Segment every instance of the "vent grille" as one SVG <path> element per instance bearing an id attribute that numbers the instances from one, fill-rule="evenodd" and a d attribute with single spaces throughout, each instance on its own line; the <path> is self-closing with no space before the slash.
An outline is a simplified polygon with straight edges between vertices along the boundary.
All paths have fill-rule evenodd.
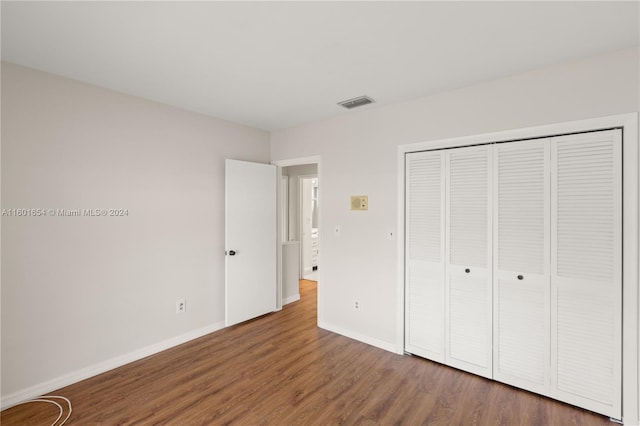
<path id="1" fill-rule="evenodd" d="M 359 97 L 339 102 L 338 105 L 340 105 L 345 108 L 350 109 L 351 109 L 369 104 L 375 102 L 373 99 L 367 96 L 361 96 Z"/>

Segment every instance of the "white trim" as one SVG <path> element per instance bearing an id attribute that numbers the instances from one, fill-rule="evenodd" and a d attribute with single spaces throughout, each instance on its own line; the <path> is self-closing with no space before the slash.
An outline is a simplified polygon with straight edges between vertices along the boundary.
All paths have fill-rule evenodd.
<path id="1" fill-rule="evenodd" d="M 278 176 L 280 184 L 280 191 L 278 200 L 279 200 L 278 204 L 280 217 L 279 216 L 278 222 L 280 227 L 278 231 L 280 236 L 279 244 L 284 244 L 289 241 L 289 220 L 288 216 L 289 206 L 289 181 L 288 176 L 282 175 L 282 169 L 278 167 Z"/>
<path id="2" fill-rule="evenodd" d="M 283 219 L 282 208 L 284 201 L 285 194 L 283 194 L 281 184 L 283 176 L 281 167 L 276 167 L 276 249 L 276 312 L 282 310 L 283 304 L 283 276 L 282 267 L 283 263 L 282 258 L 282 217 Z M 287 181 L 287 192 L 286 196 L 288 206 L 288 178 Z"/>
<path id="3" fill-rule="evenodd" d="M 283 299 L 282 304 L 285 305 L 295 302 L 299 300 L 300 300 L 300 294 L 298 293 Z"/>
<path id="4" fill-rule="evenodd" d="M 315 156 L 311 156 L 299 158 L 288 159 L 272 161 L 271 164 L 275 165 L 279 167 L 284 167 L 301 165 L 310 164 L 319 164 L 322 156 L 316 155 Z"/>
<path id="5" fill-rule="evenodd" d="M 473 135 L 401 145 L 397 149 L 398 184 L 397 273 L 397 332 L 395 353 L 404 353 L 404 240 L 405 170 L 404 155 L 409 152 L 456 147 L 460 146 L 534 138 L 618 127 L 623 127 L 623 287 L 623 419 L 625 424 L 638 424 L 640 400 L 639 377 L 640 366 L 639 347 L 640 339 L 639 330 L 640 326 L 639 321 L 640 293 L 638 287 L 639 230 L 640 224 L 638 200 L 639 177 L 638 128 L 638 112 L 624 114 L 502 131 L 477 135 Z"/>
<path id="6" fill-rule="evenodd" d="M 317 171 L 318 183 L 319 183 L 317 195 L 318 211 L 318 242 L 317 240 L 318 248 L 318 266 L 322 265 L 322 236 L 323 232 L 322 231 L 325 227 L 322 221 L 322 217 L 323 203 L 322 199 L 323 177 L 323 171 L 322 162 L 319 155 L 317 158 Z M 323 305 L 324 295 L 323 286 L 319 284 L 317 286 L 317 321 L 319 323 L 324 312 Z M 317 282 L 320 283 L 322 274 L 320 267 L 317 271 Z"/>
<path id="7" fill-rule="evenodd" d="M 405 265 L 406 265 L 405 252 L 405 154 L 410 151 L 403 150 L 404 145 L 399 145 L 397 151 L 397 197 L 398 201 L 397 210 L 396 248 L 397 254 L 397 295 L 396 308 L 397 312 L 396 329 L 396 341 L 395 354 L 404 354 L 405 348 Z"/>
<path id="8" fill-rule="evenodd" d="M 180 335 L 101 362 L 64 375 L 56 378 L 18 391 L 3 397 L 0 404 L 0 409 L 4 410 L 23 401 L 28 400 L 47 393 L 122 366 L 198 338 L 211 333 L 215 332 L 224 328 L 224 320 Z"/>
<path id="9" fill-rule="evenodd" d="M 366 335 L 351 331 L 343 328 L 323 321 L 318 321 L 318 327 L 331 332 L 336 333 L 341 335 L 361 342 L 390 352 L 394 353 L 396 352 L 396 348 L 395 344 L 377 339 Z"/>
<path id="10" fill-rule="evenodd" d="M 639 322 L 640 304 L 640 291 L 638 291 L 639 275 L 639 240 L 640 218 L 638 206 L 640 182 L 639 175 L 640 160 L 639 155 L 638 113 L 621 116 L 626 118 L 623 125 L 623 270 L 622 274 L 623 286 L 623 333 L 622 337 L 623 345 L 622 361 L 623 365 L 623 416 L 624 424 L 638 424 L 640 419 L 640 365 L 640 352 L 638 346 L 640 342 L 640 326 Z M 633 286 L 626 283 L 636 283 Z"/>
<path id="11" fill-rule="evenodd" d="M 590 131 L 596 129 L 605 129 L 630 125 L 635 117 L 637 121 L 637 113 L 625 114 L 550 124 L 488 133 L 413 143 L 399 146 L 398 151 L 403 153 L 433 149 L 438 149 L 494 142 L 500 142 L 524 139 L 539 138 L 562 135 L 568 133 Z"/>

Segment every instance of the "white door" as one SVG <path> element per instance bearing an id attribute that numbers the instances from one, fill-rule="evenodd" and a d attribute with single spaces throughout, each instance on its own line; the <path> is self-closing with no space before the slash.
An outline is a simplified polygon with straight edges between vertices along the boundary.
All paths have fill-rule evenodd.
<path id="1" fill-rule="evenodd" d="M 548 393 L 550 384 L 550 208 L 549 139 L 498 144 L 494 146 L 494 355 L 494 379 L 520 387 L 542 393 Z"/>
<path id="2" fill-rule="evenodd" d="M 491 146 L 486 146 L 451 149 L 446 152 L 446 206 L 446 306 L 446 364 L 486 377 L 492 377 L 492 274 L 491 165 Z"/>
<path id="3" fill-rule="evenodd" d="M 405 351 L 442 363 L 445 362 L 444 348 L 445 344 L 445 284 L 445 254 L 444 250 L 445 228 L 445 204 L 444 151 L 409 153 L 406 158 L 406 195 L 405 218 L 406 228 L 405 269 L 406 273 L 405 282 L 406 305 L 405 312 Z"/>
<path id="4" fill-rule="evenodd" d="M 276 167 L 271 165 L 232 160 L 225 161 L 225 324 L 229 326 L 276 310 L 277 286 L 277 238 Z"/>
<path id="5" fill-rule="evenodd" d="M 622 150 L 620 129 L 552 138 L 551 144 L 551 261 L 552 386 L 555 398 L 616 418 L 621 418 L 621 395 L 622 263 Z"/>

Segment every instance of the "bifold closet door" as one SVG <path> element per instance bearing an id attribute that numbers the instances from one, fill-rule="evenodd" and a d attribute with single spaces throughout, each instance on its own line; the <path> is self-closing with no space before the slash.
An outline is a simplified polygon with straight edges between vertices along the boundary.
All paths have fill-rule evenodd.
<path id="1" fill-rule="evenodd" d="M 494 149 L 494 313 L 494 378 L 505 383 L 542 393 L 548 393 L 550 384 L 550 203 L 549 139 L 495 144 Z"/>
<path id="2" fill-rule="evenodd" d="M 405 253 L 406 258 L 405 271 L 406 294 L 405 323 L 405 351 L 439 362 L 444 362 L 445 327 L 444 268 L 445 257 L 444 248 L 445 222 L 444 199 L 445 195 L 444 170 L 444 151 L 430 151 L 407 154 L 405 167 L 406 179 L 406 191 L 405 222 L 406 226 Z"/>
<path id="3" fill-rule="evenodd" d="M 559 137 L 551 139 L 551 196 L 552 210 L 551 249 L 552 375 L 553 397 L 616 418 L 621 418 L 622 282 L 621 276 L 622 236 L 622 161 L 621 130 L 611 130 Z"/>
<path id="4" fill-rule="evenodd" d="M 486 377 L 492 377 L 492 330 L 491 235 L 492 231 L 491 214 L 491 146 L 486 146 L 449 149 L 445 152 L 446 211 L 445 227 L 446 231 L 446 278 L 445 295 L 446 341 L 445 362 L 449 365 Z"/>

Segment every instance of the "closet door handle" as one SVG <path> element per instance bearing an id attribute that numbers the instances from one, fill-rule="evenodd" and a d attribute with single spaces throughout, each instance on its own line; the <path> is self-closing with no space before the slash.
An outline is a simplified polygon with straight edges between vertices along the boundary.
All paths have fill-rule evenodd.
<path id="1" fill-rule="evenodd" d="M 466 268 L 465 271 L 465 273 L 470 273 L 470 269 L 468 268 Z"/>
<path id="2" fill-rule="evenodd" d="M 518 275 L 517 278 L 519 280 L 523 280 L 524 278 L 524 276 L 522 275 Z"/>

